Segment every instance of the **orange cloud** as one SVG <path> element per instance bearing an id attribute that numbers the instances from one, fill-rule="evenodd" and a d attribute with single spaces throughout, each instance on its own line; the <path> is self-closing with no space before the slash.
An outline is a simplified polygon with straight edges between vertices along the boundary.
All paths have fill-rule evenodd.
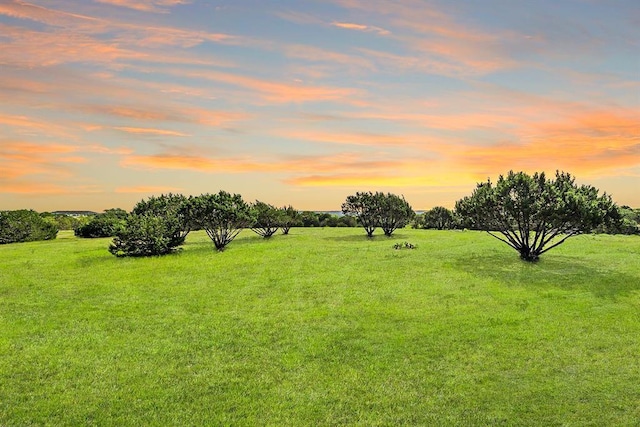
<path id="1" fill-rule="evenodd" d="M 12 181 L 10 182 L 3 182 L 0 186 L 0 193 L 9 194 L 21 194 L 25 195 L 34 194 L 58 195 L 68 194 L 69 192 L 67 188 L 63 186 L 46 182 L 24 182 Z"/>
<path id="2" fill-rule="evenodd" d="M 260 161 L 253 161 L 245 157 L 218 157 L 212 158 L 199 155 L 193 155 L 181 153 L 161 153 L 156 155 L 144 156 L 139 155 L 125 156 L 122 160 L 121 164 L 126 167 L 138 167 L 154 169 L 182 169 L 213 173 L 231 173 L 254 172 L 281 173 L 292 173 L 307 172 L 311 170 L 319 172 L 334 172 L 338 170 L 352 170 L 357 169 L 380 170 L 403 167 L 404 162 L 385 159 L 380 160 L 375 158 L 365 159 L 356 153 L 339 153 L 334 155 L 316 156 L 292 156 L 281 158 L 267 158 Z"/>
<path id="3" fill-rule="evenodd" d="M 569 112 L 564 120 L 528 124 L 518 130 L 519 141 L 505 142 L 487 146 L 468 146 L 460 149 L 453 155 L 460 163 L 485 173 L 513 169 L 536 170 L 561 169 L 585 176 L 594 176 L 608 173 L 615 169 L 640 167 L 640 122 L 634 119 L 634 114 L 625 112 L 584 110 L 584 111 Z"/>
<path id="4" fill-rule="evenodd" d="M 183 133 L 180 132 L 162 129 L 143 128 L 129 127 L 115 127 L 113 128 L 127 133 L 148 135 L 163 136 L 173 136 L 184 137 L 191 135 Z"/>
<path id="5" fill-rule="evenodd" d="M 158 186 L 150 186 L 138 185 L 140 186 L 124 187 L 119 187 L 115 189 L 115 193 L 140 193 L 153 194 L 174 193 L 182 191 L 182 189 L 176 187 Z"/>
<path id="6" fill-rule="evenodd" d="M 241 159 L 233 159 L 225 158 L 215 159 L 199 156 L 164 153 L 160 154 L 147 156 L 127 156 L 122 160 L 121 165 L 125 167 L 139 167 L 151 169 L 181 169 L 215 173 L 229 173 L 252 172 L 258 171 L 262 172 L 275 170 L 276 166 L 266 163 L 259 163 Z"/>
<path id="7" fill-rule="evenodd" d="M 426 136 L 416 135 L 388 135 L 373 133 L 357 133 L 317 131 L 300 129 L 280 132 L 279 136 L 293 139 L 333 144 L 356 145 L 371 147 L 372 146 L 382 146 L 397 147 L 401 146 L 408 147 L 422 147 L 430 138 Z"/>
<path id="8" fill-rule="evenodd" d="M 351 103 L 351 100 L 357 93 L 356 89 L 325 86 L 311 86 L 300 84 L 289 84 L 265 80 L 228 73 L 213 71 L 174 71 L 171 73 L 185 77 L 196 78 L 214 81 L 241 87 L 256 92 L 266 101 L 278 103 L 296 103 L 326 101 L 335 101 L 340 100 Z"/>
<path id="9" fill-rule="evenodd" d="M 59 176 L 65 176 L 69 175 L 69 171 L 66 165 L 76 163 L 84 162 L 84 158 L 67 155 L 77 151 L 76 147 L 59 144 L 48 144 L 48 145 L 17 141 L 5 140 L 0 146 L 0 179 L 14 179 L 26 176 L 40 174 Z"/>
<path id="10" fill-rule="evenodd" d="M 0 178 L 0 194 L 17 194 L 30 196 L 53 195 L 88 194 L 95 194 L 103 192 L 100 188 L 89 185 L 64 185 L 56 184 L 45 181 L 36 181 L 30 180 L 26 181 L 16 180 L 8 182 L 3 182 Z"/>
<path id="11" fill-rule="evenodd" d="M 89 162 L 89 157 L 80 153 L 96 153 L 122 155 L 128 153 L 128 149 L 113 149 L 95 144 L 84 147 L 80 146 L 53 143 L 45 144 L 38 144 L 26 141 L 0 140 L 0 179 L 15 179 L 27 176 L 42 175 L 54 180 L 70 177 L 72 173 L 70 165 L 85 163 Z"/>
<path id="12" fill-rule="evenodd" d="M 383 187 L 422 188 L 433 188 L 461 186 L 467 185 L 477 179 L 477 175 L 468 171 L 444 167 L 444 165 L 432 164 L 425 161 L 416 161 L 407 160 L 396 162 L 392 167 L 378 168 L 364 168 L 357 172 L 345 169 L 345 172 L 326 171 L 326 174 L 301 175 L 288 178 L 284 182 L 290 185 L 299 186 L 324 187 L 339 186 L 379 188 Z"/>
<path id="13" fill-rule="evenodd" d="M 68 138 L 72 137 L 72 133 L 64 126 L 57 124 L 20 115 L 7 115 L 0 113 L 0 125 L 4 125 L 10 128 L 17 128 L 16 133 L 24 135 L 34 135 L 55 136 L 61 138 Z"/>

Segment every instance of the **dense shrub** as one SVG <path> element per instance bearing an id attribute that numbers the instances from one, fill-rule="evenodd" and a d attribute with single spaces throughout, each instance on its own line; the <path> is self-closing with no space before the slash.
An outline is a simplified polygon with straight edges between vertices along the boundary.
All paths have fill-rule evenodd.
<path id="1" fill-rule="evenodd" d="M 117 233 L 112 243 L 109 248 L 109 252 L 119 257 L 129 256 L 134 257 L 142 256 L 163 255 L 176 251 L 180 243 L 175 239 L 176 228 L 163 217 L 150 214 L 132 214 L 127 217 L 124 226 Z"/>
<path id="2" fill-rule="evenodd" d="M 455 229 L 460 227 L 460 220 L 453 211 L 443 207 L 439 206 L 431 209 L 417 216 L 413 224 L 415 229 L 417 228 L 444 230 Z"/>
<path id="3" fill-rule="evenodd" d="M 16 210 L 14 211 L 0 211 L 0 244 L 4 244 L 20 242 L 47 240 L 55 239 L 57 235 L 58 229 L 55 225 L 45 220 L 36 212 L 32 210 Z"/>
<path id="4" fill-rule="evenodd" d="M 194 227 L 194 220 L 191 218 L 189 209 L 188 198 L 181 194 L 174 194 L 170 193 L 166 195 L 153 196 L 146 200 L 142 200 L 135 205 L 131 214 L 140 215 L 149 215 L 163 218 L 169 230 L 173 230 L 172 242 L 171 246 L 178 246 L 183 244 L 188 234 Z"/>
<path id="5" fill-rule="evenodd" d="M 87 222 L 75 228 L 74 233 L 77 237 L 88 238 L 94 238 L 113 237 L 123 228 L 128 217 L 128 214 L 124 209 L 114 208 L 103 211 L 105 212 L 103 213 L 92 216 Z"/>

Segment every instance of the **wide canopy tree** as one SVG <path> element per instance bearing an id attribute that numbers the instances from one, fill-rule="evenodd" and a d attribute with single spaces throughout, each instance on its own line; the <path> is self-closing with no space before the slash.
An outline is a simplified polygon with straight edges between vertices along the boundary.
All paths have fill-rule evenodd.
<path id="1" fill-rule="evenodd" d="M 495 185 L 490 181 L 479 183 L 471 195 L 456 202 L 456 212 L 476 229 L 484 230 L 494 237 L 510 246 L 519 252 L 521 259 L 528 261 L 536 261 L 543 254 L 566 241 L 570 237 L 591 231 L 603 223 L 617 220 L 618 209 L 608 194 L 599 195 L 598 189 L 587 185 L 578 186 L 570 174 L 557 171 L 554 179 L 548 179 L 544 173 L 535 173 L 531 176 L 523 172 L 510 171 L 506 177 L 501 175 Z"/>

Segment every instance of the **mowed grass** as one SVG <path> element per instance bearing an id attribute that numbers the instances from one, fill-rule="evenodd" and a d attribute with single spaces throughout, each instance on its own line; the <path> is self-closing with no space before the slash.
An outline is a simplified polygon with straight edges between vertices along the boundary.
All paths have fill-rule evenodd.
<path id="1" fill-rule="evenodd" d="M 117 259 L 106 251 L 110 239 L 81 240 L 62 232 L 55 241 L 0 246 L 0 425 L 289 425 L 495 425 L 640 426 L 640 237 L 580 235 L 548 253 L 535 265 L 520 261 L 516 252 L 484 233 L 400 229 L 392 239 L 380 236 L 367 240 L 362 229 L 292 229 L 290 236 L 277 235 L 266 241 L 246 230 L 223 253 L 217 253 L 203 231 L 190 234 L 182 252 L 162 258 Z M 408 241 L 418 248 L 393 250 L 393 244 Z"/>

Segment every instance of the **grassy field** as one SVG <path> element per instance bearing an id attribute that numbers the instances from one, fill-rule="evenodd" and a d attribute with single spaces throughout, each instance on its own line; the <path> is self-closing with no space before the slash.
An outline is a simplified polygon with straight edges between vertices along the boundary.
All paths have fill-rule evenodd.
<path id="1" fill-rule="evenodd" d="M 367 240 L 362 229 L 293 229 L 290 235 L 265 240 L 245 231 L 222 253 L 216 253 L 204 232 L 191 233 L 182 252 L 161 258 L 117 259 L 106 251 L 110 239 L 80 240 L 62 232 L 55 241 L 0 246 L 0 426 L 51 425 L 367 425 L 424 425 L 639 426 L 640 418 L 640 237 L 580 236 L 549 252 L 536 264 L 521 263 L 516 252 L 484 233 L 400 229 L 392 239 L 380 236 Z M 408 241 L 417 249 L 393 250 L 393 244 Z"/>

